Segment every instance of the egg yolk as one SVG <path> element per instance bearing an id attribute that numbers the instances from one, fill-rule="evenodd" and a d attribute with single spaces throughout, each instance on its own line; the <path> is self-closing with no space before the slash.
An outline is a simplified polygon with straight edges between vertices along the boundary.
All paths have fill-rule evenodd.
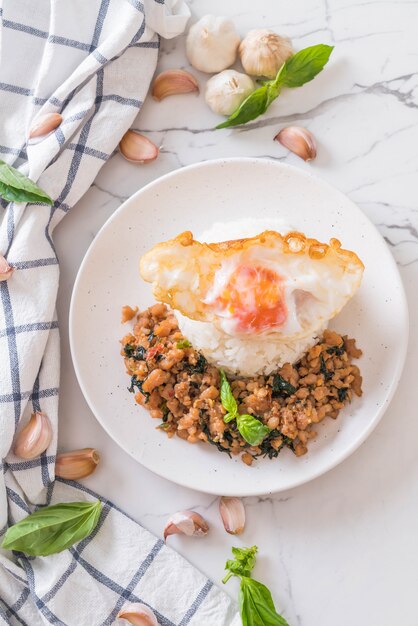
<path id="1" fill-rule="evenodd" d="M 242 265 L 234 270 L 229 278 L 228 282 L 217 299 L 217 303 L 234 318 L 237 320 L 237 330 L 242 332 L 251 333 L 261 332 L 284 324 L 288 314 L 284 295 L 283 278 L 274 271 L 265 267 L 254 267 Z"/>

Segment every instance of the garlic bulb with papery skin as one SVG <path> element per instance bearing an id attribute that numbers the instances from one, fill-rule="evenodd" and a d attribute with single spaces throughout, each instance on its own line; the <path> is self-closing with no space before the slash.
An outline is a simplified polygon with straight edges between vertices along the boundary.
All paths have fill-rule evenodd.
<path id="1" fill-rule="evenodd" d="M 229 67 L 236 61 L 237 51 L 240 42 L 240 38 L 232 21 L 224 17 L 210 15 L 206 15 L 193 25 L 191 27 L 187 36 L 186 43 L 186 53 L 191 65 L 202 72 L 211 73 L 219 72 Z"/>
<path id="2" fill-rule="evenodd" d="M 122 618 L 135 626 L 159 626 L 159 623 L 153 611 L 147 606 L 141 603 L 128 603 L 119 612 L 117 616 L 118 618 Z"/>
<path id="3" fill-rule="evenodd" d="M 291 43 L 287 37 L 283 37 L 267 29 L 255 29 L 250 31 L 242 41 L 239 48 L 240 59 L 245 71 L 249 74 L 255 76 L 262 76 L 271 79 L 275 78 L 279 69 L 288 58 L 293 55 L 293 51 Z"/>
<path id="4" fill-rule="evenodd" d="M 36 458 L 46 450 L 50 444 L 52 439 L 52 427 L 49 419 L 46 414 L 40 412 L 36 412 L 31 415 L 30 420 L 17 436 L 14 447 L 14 452 L 16 456 L 28 460 Z"/>
<path id="5" fill-rule="evenodd" d="M 245 74 L 229 69 L 217 74 L 208 80 L 206 85 L 205 98 L 207 104 L 215 113 L 228 116 L 232 114 L 255 88 L 255 84 L 253 80 Z"/>
<path id="6" fill-rule="evenodd" d="M 209 527 L 207 523 L 201 515 L 194 511 L 181 511 L 172 515 L 168 521 L 164 529 L 164 540 L 166 540 L 167 536 L 174 534 L 184 534 L 188 536 L 203 536 L 207 534 Z"/>

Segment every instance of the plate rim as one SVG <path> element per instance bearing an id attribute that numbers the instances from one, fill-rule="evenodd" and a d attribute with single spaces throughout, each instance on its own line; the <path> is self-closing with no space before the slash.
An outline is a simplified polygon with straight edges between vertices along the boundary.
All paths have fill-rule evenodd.
<path id="1" fill-rule="evenodd" d="M 244 162 L 264 163 L 295 172 L 301 176 L 314 181 L 334 192 L 338 192 L 359 211 L 384 242 L 383 238 L 376 226 L 357 204 L 337 187 L 333 185 L 316 174 L 277 160 L 273 158 L 259 157 L 224 157 L 226 158 L 210 159 L 190 164 L 168 172 L 151 181 L 136 191 L 119 206 L 109 217 L 100 228 L 91 242 L 79 266 L 72 290 L 69 311 L 68 329 L 71 358 L 79 387 L 93 415 L 100 425 L 114 442 L 132 458 L 152 473 L 181 486 L 190 489 L 213 495 L 219 495 L 218 490 L 205 486 L 199 489 L 190 485 L 184 480 L 170 478 L 163 473 L 149 467 L 137 459 L 131 451 L 111 432 L 100 416 L 100 412 L 95 409 L 94 403 L 83 382 L 83 378 L 77 361 L 75 343 L 75 304 L 78 288 L 83 273 L 93 249 L 102 232 L 107 230 L 132 201 L 136 200 L 141 194 L 186 171 L 230 163 L 238 164 Z M 301 476 L 285 487 L 271 490 L 259 489 L 242 490 L 238 489 L 233 492 L 226 490 L 224 495 L 232 495 L 244 497 L 256 496 L 287 491 L 308 483 L 327 473 L 342 463 L 359 449 L 377 426 L 388 409 L 401 379 L 406 359 L 409 342 L 409 310 L 403 281 L 394 257 L 388 248 L 388 259 L 394 269 L 397 276 L 403 314 L 402 324 L 403 332 L 394 374 L 386 393 L 386 400 L 376 412 L 373 419 L 360 437 L 354 440 L 339 457 L 324 467 L 318 469 L 305 478 Z"/>

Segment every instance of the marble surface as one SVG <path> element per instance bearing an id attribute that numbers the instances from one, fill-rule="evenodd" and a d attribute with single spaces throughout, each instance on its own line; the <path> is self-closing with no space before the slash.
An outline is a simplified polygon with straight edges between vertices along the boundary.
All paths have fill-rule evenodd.
<path id="1" fill-rule="evenodd" d="M 418 568 L 417 518 L 418 514 L 418 426 L 414 396 L 418 358 L 417 306 L 418 244 L 417 176 L 418 172 L 418 37 L 418 1 L 405 0 L 258 0 L 194 0 L 190 2 L 194 17 L 210 12 L 232 16 L 242 34 L 254 27 L 268 26 L 291 37 L 297 49 L 319 42 L 335 44 L 332 62 L 323 74 L 301 89 L 284 92 L 264 117 L 239 130 L 212 131 L 218 119 L 204 105 L 203 96 L 181 96 L 158 103 L 148 99 L 134 126 L 161 146 L 159 159 L 145 166 L 131 165 L 117 154 L 105 165 L 90 190 L 58 227 L 55 238 L 61 263 L 61 280 L 58 304 L 62 344 L 62 369 L 59 446 L 67 449 L 94 445 L 102 452 L 102 466 L 86 483 L 118 504 L 149 529 L 160 536 L 168 514 L 183 508 L 195 508 L 213 524 L 210 535 L 202 541 L 173 536 L 171 545 L 218 583 L 231 545 L 259 545 L 260 554 L 255 575 L 272 588 L 276 602 L 292 626 L 387 626 L 397 623 L 416 626 L 416 572 Z M 169 171 L 202 160 L 231 156 L 268 156 L 314 172 L 346 193 L 375 222 L 391 249 L 403 276 L 411 314 L 411 341 L 405 371 L 394 400 L 377 429 L 356 453 L 330 473 L 308 484 L 285 493 L 245 499 L 248 521 L 244 536 L 238 539 L 228 536 L 219 525 L 217 498 L 181 488 L 151 474 L 119 449 L 101 428 L 85 403 L 73 371 L 68 340 L 68 308 L 75 276 L 84 254 L 99 228 L 122 202 L 143 185 Z M 311 164 L 303 163 L 272 139 L 289 122 L 307 126 L 318 139 L 318 158 Z M 159 69 L 186 67 L 183 38 L 163 43 Z M 235 596 L 234 582 L 226 590 Z M 202 87 L 206 77 L 199 75 Z"/>

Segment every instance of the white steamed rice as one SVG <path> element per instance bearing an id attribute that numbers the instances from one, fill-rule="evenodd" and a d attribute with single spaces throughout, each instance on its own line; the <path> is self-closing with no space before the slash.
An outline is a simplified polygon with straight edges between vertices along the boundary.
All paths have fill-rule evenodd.
<path id="1" fill-rule="evenodd" d="M 306 337 L 292 342 L 286 342 L 275 340 L 273 335 L 250 337 L 234 337 L 215 327 L 212 323 L 192 320 L 175 311 L 179 324 L 180 329 L 184 335 L 192 344 L 194 348 L 202 352 L 208 361 L 223 369 L 229 373 L 244 376 L 252 376 L 260 374 L 269 374 L 287 362 L 295 363 L 316 343 L 326 326 L 322 328 L 313 336 Z M 282 220 L 269 220 L 246 219 L 238 221 L 225 223 L 216 223 L 196 239 L 201 241 L 216 242 L 245 237 L 254 236 L 266 230 L 274 230 L 283 234 L 295 229 L 287 225 Z"/>

